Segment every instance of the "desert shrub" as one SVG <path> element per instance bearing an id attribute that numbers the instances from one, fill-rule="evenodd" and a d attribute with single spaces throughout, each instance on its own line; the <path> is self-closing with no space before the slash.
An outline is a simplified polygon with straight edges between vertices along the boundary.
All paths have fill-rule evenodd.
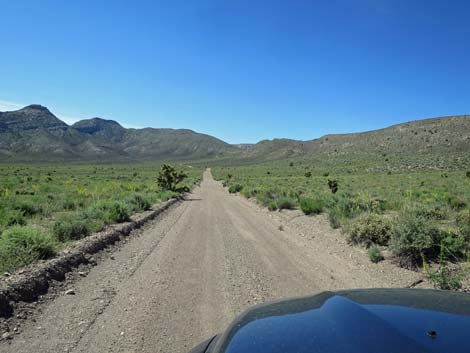
<path id="1" fill-rule="evenodd" d="M 105 221 L 106 217 L 107 203 L 104 201 L 97 201 L 89 207 L 86 209 L 85 214 L 86 219 L 91 220 L 101 220 Z"/>
<path id="2" fill-rule="evenodd" d="M 65 199 L 62 203 L 62 208 L 66 210 L 75 210 L 77 206 L 74 200 L 70 199 Z"/>
<path id="3" fill-rule="evenodd" d="M 110 204 L 109 213 L 109 220 L 113 223 L 120 223 L 125 222 L 130 220 L 130 216 L 128 208 L 122 203 L 120 202 L 114 202 Z"/>
<path id="4" fill-rule="evenodd" d="M 14 208 L 19 211 L 25 216 L 29 217 L 42 213 L 42 208 L 40 205 L 36 205 L 31 202 L 27 202 L 26 201 L 16 204 Z"/>
<path id="5" fill-rule="evenodd" d="M 230 194 L 231 193 L 235 193 L 240 192 L 243 188 L 244 187 L 240 184 L 234 184 L 230 186 L 228 190 Z"/>
<path id="6" fill-rule="evenodd" d="M 349 234 L 348 239 L 351 243 L 358 244 L 362 244 L 369 246 L 372 244 L 387 245 L 390 238 L 392 225 L 389 220 L 382 216 L 374 214 L 364 214 L 353 220 L 349 225 L 347 231 Z"/>
<path id="7" fill-rule="evenodd" d="M 320 214 L 322 211 L 324 206 L 324 202 L 322 199 L 316 198 L 304 198 L 300 200 L 300 207 L 304 214 L 308 215 L 315 214 Z"/>
<path id="8" fill-rule="evenodd" d="M 333 229 L 336 229 L 340 227 L 341 225 L 341 218 L 340 211 L 335 207 L 331 208 L 329 208 L 328 213 L 328 218 L 330 225 Z"/>
<path id="9" fill-rule="evenodd" d="M 269 206 L 267 206 L 270 211 L 276 211 L 277 209 L 277 203 L 275 201 L 271 201 L 268 205 Z"/>
<path id="10" fill-rule="evenodd" d="M 262 189 L 256 193 L 256 200 L 264 206 L 267 207 L 275 201 L 277 197 L 277 192 L 271 189 Z"/>
<path id="11" fill-rule="evenodd" d="M 312 175 L 313 174 L 309 171 L 308 171 L 306 172 L 305 173 L 305 177 L 310 178 Z"/>
<path id="12" fill-rule="evenodd" d="M 328 179 L 328 186 L 331 192 L 334 194 L 338 191 L 338 181 L 336 180 L 332 180 Z"/>
<path id="13" fill-rule="evenodd" d="M 295 202 L 293 199 L 286 197 L 282 197 L 277 200 L 277 208 L 280 210 L 284 209 L 288 209 L 290 210 L 295 209 Z"/>
<path id="14" fill-rule="evenodd" d="M 390 241 L 390 247 L 393 253 L 397 258 L 400 265 L 407 267 L 415 267 L 421 264 L 423 257 L 431 260 L 436 259 L 440 249 L 441 231 L 431 222 L 423 217 L 408 213 L 404 213 L 393 223 Z"/>
<path id="15" fill-rule="evenodd" d="M 51 236 L 43 233 L 36 228 L 20 226 L 14 226 L 4 231 L 0 239 L 0 271 L 12 271 L 19 267 L 27 265 L 37 260 L 46 259 L 55 255 L 56 251 L 56 244 Z"/>
<path id="16" fill-rule="evenodd" d="M 470 210 L 463 210 L 457 215 L 456 220 L 457 226 L 458 226 L 461 233 L 468 238 L 470 238 Z"/>
<path id="17" fill-rule="evenodd" d="M 130 205 L 132 209 L 132 211 L 142 211 L 149 210 L 151 207 L 151 202 L 144 196 L 140 194 L 133 194 L 133 195 L 126 198 L 126 203 Z"/>
<path id="18" fill-rule="evenodd" d="M 63 217 L 55 222 L 53 226 L 53 233 L 56 237 L 58 241 L 63 242 L 80 239 L 85 237 L 90 234 L 90 228 L 88 223 L 86 219 L 75 215 L 73 216 Z"/>
<path id="19" fill-rule="evenodd" d="M 169 200 L 173 198 L 177 198 L 181 195 L 179 193 L 171 191 L 162 191 L 158 193 L 158 199 L 164 202 Z"/>
<path id="20" fill-rule="evenodd" d="M 453 261 L 457 260 L 464 259 L 470 247 L 470 234 L 465 234 L 461 233 L 459 229 L 448 228 L 441 230 L 440 240 L 441 238 L 441 253 L 445 255 L 449 259 Z"/>
<path id="21" fill-rule="evenodd" d="M 445 254 L 442 251 L 439 259 L 439 263 L 438 268 L 434 270 L 430 269 L 426 261 L 423 261 L 423 266 L 425 270 L 426 276 L 433 284 L 435 288 L 445 290 L 459 290 L 462 286 L 462 282 L 465 277 L 465 272 L 458 266 L 451 268 L 447 262 Z"/>
<path id="22" fill-rule="evenodd" d="M 26 225 L 26 220 L 22 212 L 17 210 L 8 210 L 4 216 L 3 214 L 3 219 L 0 223 L 1 223 L 8 227 L 8 226 L 21 225 Z"/>
<path id="23" fill-rule="evenodd" d="M 338 198 L 333 199 L 334 205 L 337 209 L 337 211 L 342 218 L 353 218 L 361 214 L 366 212 L 373 213 L 379 213 L 386 209 L 385 201 L 378 199 L 372 198 L 368 196 L 361 195 L 357 196 L 346 194 Z"/>
<path id="24" fill-rule="evenodd" d="M 98 201 L 89 208 L 86 213 L 88 218 L 99 220 L 101 220 L 106 224 L 127 222 L 130 218 L 130 213 L 128 208 L 122 203 L 118 201 Z"/>
<path id="25" fill-rule="evenodd" d="M 384 258 L 380 250 L 377 246 L 373 246 L 368 249 L 368 256 L 372 263 L 377 263 L 381 261 L 385 259 Z"/>
<path id="26" fill-rule="evenodd" d="M 255 197 L 257 195 L 258 191 L 257 189 L 250 188 L 246 188 L 244 187 L 241 192 L 241 193 L 244 197 L 249 199 L 250 198 Z"/>
<path id="27" fill-rule="evenodd" d="M 457 210 L 463 209 L 466 205 L 465 201 L 458 197 L 454 195 L 448 195 L 446 200 L 450 207 Z"/>
<path id="28" fill-rule="evenodd" d="M 440 205 L 430 205 L 426 206 L 418 205 L 408 205 L 404 208 L 406 212 L 413 215 L 417 217 L 421 217 L 425 218 L 429 220 L 442 220 L 447 219 L 448 215 L 448 210 Z"/>
<path id="29" fill-rule="evenodd" d="M 453 270 L 447 266 L 443 266 L 439 265 L 438 269 L 433 271 L 429 270 L 426 274 L 428 278 L 433 284 L 435 288 L 446 290 L 459 290 L 462 286 L 462 281 L 465 275 L 461 272 Z"/>

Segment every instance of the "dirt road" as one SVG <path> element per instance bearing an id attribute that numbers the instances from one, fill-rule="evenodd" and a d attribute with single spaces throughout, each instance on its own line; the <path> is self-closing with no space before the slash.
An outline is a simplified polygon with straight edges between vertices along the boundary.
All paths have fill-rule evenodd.
<path id="1" fill-rule="evenodd" d="M 0 352 L 166 352 L 186 352 L 194 345 L 223 329 L 236 315 L 249 306 L 269 299 L 310 294 L 321 290 L 358 287 L 381 287 L 402 286 L 413 281 L 417 275 L 386 264 L 373 265 L 369 262 L 361 249 L 348 247 L 338 232 L 331 230 L 321 218 L 307 218 L 296 213 L 276 214 L 270 213 L 239 197 L 229 195 L 207 170 L 201 185 L 183 202 L 152 223 L 140 234 L 106 257 L 84 277 L 70 284 L 76 295 L 64 294 L 40 306 L 40 313 L 22 322 L 14 339 L 0 342 Z"/>

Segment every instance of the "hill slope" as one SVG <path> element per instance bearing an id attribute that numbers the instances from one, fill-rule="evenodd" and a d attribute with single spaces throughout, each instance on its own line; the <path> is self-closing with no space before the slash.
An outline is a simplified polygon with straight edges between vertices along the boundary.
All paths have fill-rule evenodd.
<path id="1" fill-rule="evenodd" d="M 383 129 L 359 133 L 327 135 L 320 138 L 307 141 L 300 141 L 283 139 L 265 140 L 253 145 L 243 147 L 242 159 L 233 159 L 233 164 L 244 163 L 254 163 L 287 159 L 334 164 L 342 163 L 350 166 L 351 161 L 364 160 L 370 160 L 371 164 L 389 165 L 391 166 L 400 164 L 405 167 L 440 168 L 458 168 L 470 165 L 470 115 L 419 120 L 396 125 Z"/>
<path id="2" fill-rule="evenodd" d="M 213 137 L 188 130 L 162 129 L 125 129 L 115 121 L 96 118 L 81 121 L 69 126 L 56 117 L 46 108 L 39 105 L 31 105 L 17 111 L 9 112 L 0 112 L 0 161 L 20 161 L 24 162 L 33 161 L 102 161 L 104 156 L 109 161 L 152 160 L 168 160 L 212 158 L 236 148 Z"/>
<path id="3" fill-rule="evenodd" d="M 256 163 L 283 160 L 301 160 L 311 163 L 358 165 L 359 160 L 367 161 L 368 165 L 385 165 L 389 169 L 397 165 L 407 168 L 459 168 L 470 165 L 470 116 L 457 116 L 427 119 L 409 122 L 378 130 L 360 133 L 328 135 L 308 141 L 301 141 L 286 139 L 263 140 L 256 144 L 231 145 L 211 136 L 184 129 L 126 129 L 115 121 L 98 118 L 83 120 L 69 126 L 56 117 L 46 108 L 39 105 L 31 105 L 17 111 L 0 113 L 0 161 L 119 161 L 201 160 L 210 163 L 237 164 Z"/>

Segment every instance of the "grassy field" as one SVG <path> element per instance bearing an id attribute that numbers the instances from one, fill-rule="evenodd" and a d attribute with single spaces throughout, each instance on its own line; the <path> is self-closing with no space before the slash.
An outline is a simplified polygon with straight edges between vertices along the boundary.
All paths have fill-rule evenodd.
<path id="1" fill-rule="evenodd" d="M 468 258 L 470 247 L 470 173 L 466 171 L 438 171 L 426 170 L 407 172 L 376 172 L 357 169 L 353 172 L 344 167 L 330 170 L 325 168 L 316 169 L 310 163 L 283 161 L 255 166 L 223 167 L 213 167 L 214 178 L 224 181 L 230 192 L 240 192 L 243 196 L 254 199 L 260 204 L 272 210 L 300 208 L 307 215 L 326 213 L 332 227 L 337 228 L 341 227 L 350 242 L 368 247 L 371 261 L 377 262 L 382 259 L 381 252 L 386 249 L 390 250 L 398 264 L 407 267 L 419 267 L 431 262 L 440 264 L 438 276 L 444 277 L 448 262 L 460 263 Z M 445 283 L 439 287 L 456 286 L 459 284 Z M 455 276 L 448 276 L 437 280 L 452 280 Z"/>
<path id="2" fill-rule="evenodd" d="M 86 165 L 35 165 L 31 166 L 11 165 L 0 165 L 0 272 L 11 271 L 37 260 L 51 257 L 68 242 L 85 237 L 93 232 L 101 230 L 105 225 L 127 221 L 131 214 L 149 209 L 154 204 L 178 195 L 179 193 L 161 190 L 156 182 L 160 166 L 156 165 L 133 165 L 129 166 L 119 165 L 100 166 Z M 190 187 L 201 179 L 202 169 L 182 167 L 189 177 L 180 185 Z"/>

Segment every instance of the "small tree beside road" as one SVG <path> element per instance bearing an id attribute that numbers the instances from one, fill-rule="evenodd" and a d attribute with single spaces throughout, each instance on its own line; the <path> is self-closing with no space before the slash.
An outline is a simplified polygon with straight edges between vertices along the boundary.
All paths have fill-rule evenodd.
<path id="1" fill-rule="evenodd" d="M 157 184 L 164 190 L 173 191 L 177 191 L 177 185 L 184 180 L 188 175 L 182 171 L 177 171 L 172 165 L 164 164 L 161 169 L 157 178 Z"/>

